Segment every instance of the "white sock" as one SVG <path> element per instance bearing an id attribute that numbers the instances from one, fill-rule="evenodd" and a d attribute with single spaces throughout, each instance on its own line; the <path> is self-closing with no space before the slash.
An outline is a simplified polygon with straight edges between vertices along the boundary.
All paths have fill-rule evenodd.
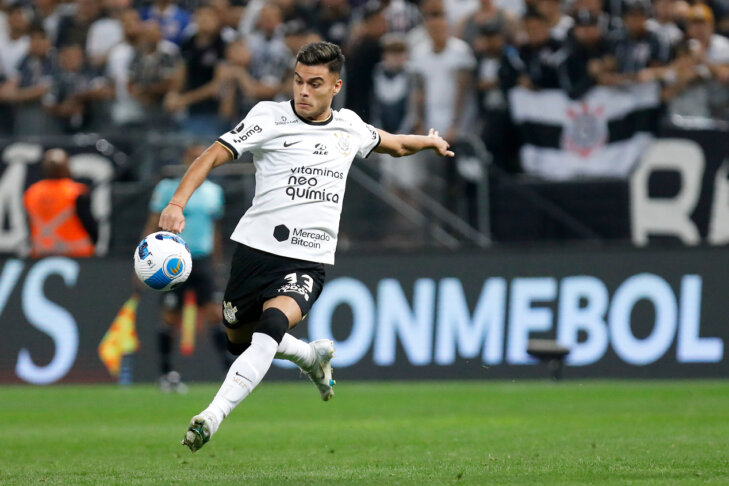
<path id="1" fill-rule="evenodd" d="M 278 347 L 275 358 L 280 359 L 285 359 L 294 363 L 304 370 L 308 370 L 313 364 L 315 360 L 315 354 L 309 343 L 303 341 L 295 337 L 288 333 L 286 333 Z"/>
<path id="2" fill-rule="evenodd" d="M 235 407 L 245 399 L 260 382 L 270 367 L 274 358 L 278 344 L 274 339 L 266 334 L 255 332 L 252 336 L 251 344 L 232 364 L 222 385 L 211 403 L 202 413 L 211 413 L 215 418 L 217 423 L 213 425 L 215 429 L 210 431 L 214 433 L 222 421 Z"/>

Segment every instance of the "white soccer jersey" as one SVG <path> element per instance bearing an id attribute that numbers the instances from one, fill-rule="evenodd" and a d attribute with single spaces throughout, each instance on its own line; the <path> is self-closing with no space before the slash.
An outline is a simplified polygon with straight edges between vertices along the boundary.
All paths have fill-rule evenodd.
<path id="1" fill-rule="evenodd" d="M 236 159 L 245 151 L 251 151 L 256 171 L 256 187 L 252 205 L 240 220 L 231 237 L 235 241 L 272 254 L 309 261 L 333 264 L 347 175 L 355 156 L 367 157 L 380 142 L 380 136 L 374 127 L 365 123 L 351 110 L 333 110 L 329 121 L 312 122 L 299 117 L 294 110 L 292 101 L 282 102 L 259 102 L 234 129 L 222 135 L 218 140 Z"/>

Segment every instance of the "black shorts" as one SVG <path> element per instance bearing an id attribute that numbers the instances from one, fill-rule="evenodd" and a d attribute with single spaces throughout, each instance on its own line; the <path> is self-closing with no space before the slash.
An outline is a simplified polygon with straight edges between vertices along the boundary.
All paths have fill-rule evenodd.
<path id="1" fill-rule="evenodd" d="M 230 277 L 225 291 L 223 306 L 224 324 L 230 328 L 235 328 L 239 325 L 259 321 L 262 311 L 262 306 L 265 301 L 277 296 L 284 295 L 293 298 L 301 308 L 302 316 L 306 316 L 321 292 L 325 279 L 325 271 L 324 264 L 279 256 L 238 244 L 234 253 L 232 260 Z"/>
<path id="2" fill-rule="evenodd" d="M 195 293 L 197 306 L 201 306 L 213 302 L 213 296 L 215 288 L 214 282 L 213 265 L 210 257 L 193 258 L 193 269 L 187 281 L 181 285 L 161 295 L 161 301 L 162 307 L 168 310 L 180 310 L 184 303 L 184 296 L 187 290 L 193 290 Z"/>

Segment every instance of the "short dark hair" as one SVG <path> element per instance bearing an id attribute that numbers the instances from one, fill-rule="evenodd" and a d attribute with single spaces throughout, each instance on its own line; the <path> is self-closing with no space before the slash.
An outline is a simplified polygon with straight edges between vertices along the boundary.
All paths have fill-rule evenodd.
<path id="1" fill-rule="evenodd" d="M 345 61 L 345 58 L 341 51 L 340 47 L 332 43 L 324 41 L 308 43 L 300 49 L 296 57 L 296 62 L 308 66 L 313 66 L 326 64 L 330 73 L 340 74 Z"/>

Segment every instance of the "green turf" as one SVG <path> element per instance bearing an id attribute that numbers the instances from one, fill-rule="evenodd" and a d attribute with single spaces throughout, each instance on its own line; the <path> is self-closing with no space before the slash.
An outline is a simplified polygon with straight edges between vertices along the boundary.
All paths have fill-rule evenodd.
<path id="1" fill-rule="evenodd" d="M 729 484 L 729 382 L 570 382 L 555 384 L 544 382 L 510 383 L 504 382 L 342 383 L 337 386 L 337 397 L 329 403 L 320 402 L 315 387 L 303 381 L 289 384 L 265 383 L 234 412 L 209 444 L 194 455 L 180 445 L 188 418 L 206 405 L 218 387 L 211 385 L 193 385 L 188 395 L 164 395 L 151 386 L 55 386 L 42 388 L 17 386 L 0 388 L 0 420 L 3 436 L 0 451 L 0 484 L 338 484 L 660 484 Z"/>

